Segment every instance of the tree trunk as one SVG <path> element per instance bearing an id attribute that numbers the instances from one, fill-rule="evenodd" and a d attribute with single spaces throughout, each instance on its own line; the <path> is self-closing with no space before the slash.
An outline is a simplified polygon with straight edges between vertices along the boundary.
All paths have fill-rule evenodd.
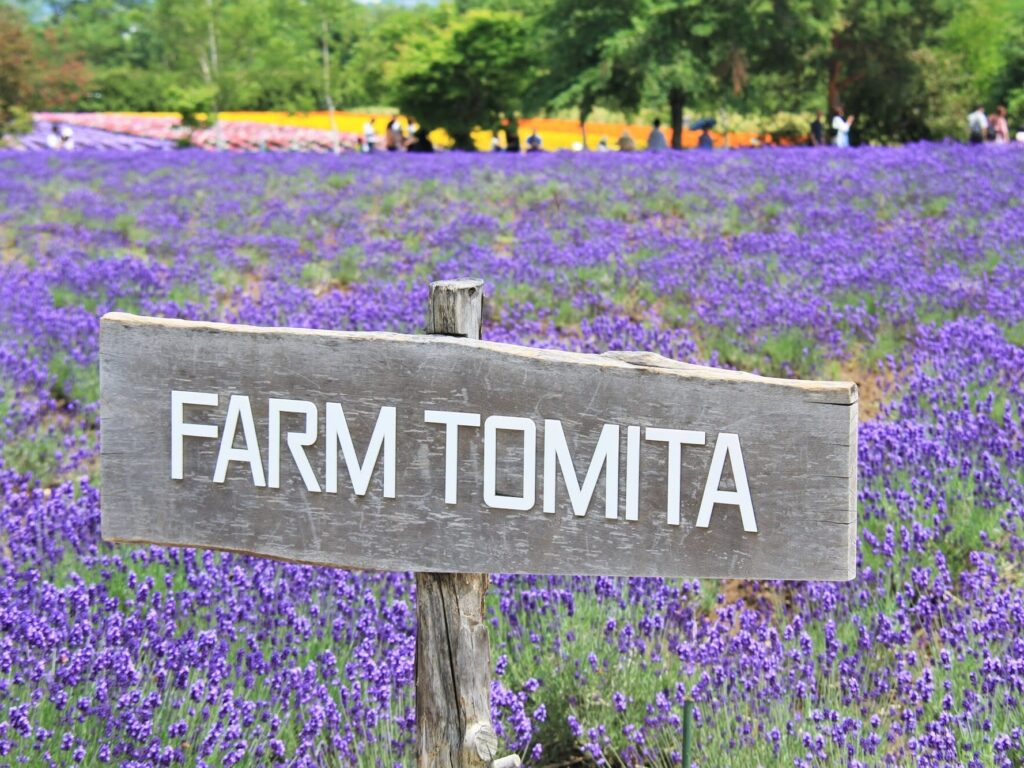
<path id="1" fill-rule="evenodd" d="M 669 92 L 670 121 L 672 130 L 671 147 L 677 150 L 682 149 L 683 113 L 685 105 L 685 95 L 682 89 L 673 87 Z"/>
<path id="2" fill-rule="evenodd" d="M 322 19 L 322 68 L 323 90 L 329 118 L 329 124 L 332 135 L 332 149 L 335 154 L 340 153 L 340 148 L 336 122 L 334 101 L 331 92 L 330 59 L 328 40 L 328 23 L 325 15 Z"/>
<path id="3" fill-rule="evenodd" d="M 842 45 L 842 35 L 836 31 L 831 37 L 831 57 L 828 62 L 827 102 L 826 109 L 826 120 L 830 119 L 836 108 L 841 103 L 840 96 L 841 85 L 840 80 L 842 65 L 838 52 Z"/>
<path id="4" fill-rule="evenodd" d="M 840 98 L 839 81 L 841 70 L 841 63 L 836 57 L 829 62 L 828 73 L 827 102 L 828 100 L 826 118 L 835 112 L 836 107 L 841 103 Z"/>
<path id="5" fill-rule="evenodd" d="M 586 127 L 586 123 L 593 109 L 594 103 L 587 90 L 579 106 L 579 123 L 583 148 L 584 151 L 588 149 L 587 142 Z"/>
<path id="6" fill-rule="evenodd" d="M 207 0 L 207 29 L 209 57 L 209 81 L 215 88 L 212 119 L 214 128 L 216 146 L 220 151 L 226 147 L 223 131 L 219 116 L 221 106 L 220 102 L 219 51 L 215 15 L 215 9 L 213 0 Z M 211 121 L 211 116 L 207 115 L 207 122 Z"/>

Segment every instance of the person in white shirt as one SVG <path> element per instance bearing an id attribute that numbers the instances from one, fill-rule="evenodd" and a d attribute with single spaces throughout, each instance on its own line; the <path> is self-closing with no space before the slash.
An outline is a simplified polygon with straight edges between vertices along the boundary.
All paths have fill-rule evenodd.
<path id="1" fill-rule="evenodd" d="M 850 146 L 849 138 L 850 130 L 854 121 L 854 115 L 846 119 L 843 107 L 840 105 L 836 107 L 836 114 L 833 119 L 832 124 L 832 128 L 836 131 L 835 144 L 838 147 L 845 148 Z"/>
<path id="2" fill-rule="evenodd" d="M 46 142 L 49 149 L 56 150 L 62 149 L 61 148 L 63 141 L 60 131 L 60 126 L 57 124 L 53 124 L 52 127 L 51 132 L 46 135 Z"/>
<path id="3" fill-rule="evenodd" d="M 363 137 L 364 141 L 363 146 L 365 152 L 371 152 L 375 150 L 378 142 L 378 137 L 374 125 L 375 118 L 371 117 L 363 126 Z"/>
<path id="4" fill-rule="evenodd" d="M 985 113 L 982 105 L 978 105 L 975 110 L 968 115 L 969 141 L 973 144 L 980 144 L 984 142 L 985 138 L 985 134 L 988 127 L 988 119 Z"/>

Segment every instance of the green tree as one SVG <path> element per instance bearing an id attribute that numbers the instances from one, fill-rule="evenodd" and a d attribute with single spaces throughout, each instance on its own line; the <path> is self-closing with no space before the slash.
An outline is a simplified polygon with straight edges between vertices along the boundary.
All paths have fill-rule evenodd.
<path id="1" fill-rule="evenodd" d="M 628 66 L 628 60 L 614 55 L 610 40 L 618 33 L 629 28 L 639 7 L 639 0 L 548 0 L 534 25 L 540 38 L 539 46 L 543 52 L 543 68 L 535 86 L 530 89 L 531 102 L 528 107 L 575 108 L 585 140 L 585 123 L 596 105 L 627 111 L 635 110 L 642 96 L 643 79 Z"/>
<path id="2" fill-rule="evenodd" d="M 1016 9 L 1011 35 L 1007 39 L 1004 45 L 1003 67 L 992 89 L 993 101 L 1003 103 L 1008 107 L 1011 125 L 1024 126 L 1024 9 Z"/>
<path id="3" fill-rule="evenodd" d="M 34 30 L 29 24 L 26 13 L 0 2 L 0 133 L 9 128 L 16 118 L 21 129 L 32 124 L 26 117 L 28 111 L 43 108 L 73 108 L 84 93 L 89 81 L 89 72 L 57 29 Z"/>
<path id="4" fill-rule="evenodd" d="M 444 127 L 452 137 L 457 148 L 472 149 L 471 131 L 479 127 L 496 129 L 504 118 L 513 118 L 521 109 L 533 78 L 530 40 L 527 22 L 520 13 L 479 9 L 451 18 L 444 27 L 408 36 L 399 51 L 399 57 L 389 74 L 396 102 L 404 113 L 416 116 L 425 127 Z"/>
<path id="5" fill-rule="evenodd" d="M 13 8 L 5 5 L 0 5 L 0 136 L 18 112 L 14 110 L 24 110 L 31 99 L 33 90 L 31 79 L 33 67 L 35 63 L 35 53 L 32 39 L 25 16 Z"/>
<path id="6" fill-rule="evenodd" d="M 912 140 L 930 136 L 927 94 L 936 88 L 925 83 L 922 68 L 929 59 L 921 52 L 937 40 L 937 34 L 950 16 L 942 0 L 845 0 L 842 10 L 842 22 L 834 33 L 826 60 L 827 82 L 827 103 L 830 110 L 842 102 L 848 114 L 857 115 L 857 127 L 864 138 L 886 141 Z"/>
<path id="7" fill-rule="evenodd" d="M 615 35 L 608 45 L 608 51 L 618 66 L 643 82 L 645 89 L 658 99 L 667 98 L 669 110 L 673 149 L 681 148 L 684 109 L 689 101 L 707 96 L 712 88 L 710 39 L 717 28 L 713 4 L 686 0 L 642 0 L 633 17 L 630 27 Z"/>
<path id="8" fill-rule="evenodd" d="M 629 28 L 615 35 L 607 49 L 626 69 L 645 79 L 648 92 L 668 102 L 673 147 L 680 148 L 684 111 L 689 103 L 704 107 L 729 106 L 744 112 L 757 102 L 748 88 L 753 73 L 793 84 L 807 77 L 815 47 L 822 48 L 836 20 L 836 0 L 722 0 L 712 3 L 699 0 L 641 0 Z"/>
<path id="9" fill-rule="evenodd" d="M 392 89 L 391 72 L 399 61 L 407 37 L 427 29 L 433 29 L 445 23 L 445 9 L 424 5 L 408 7 L 360 5 L 353 19 L 353 25 L 357 31 L 345 52 L 338 60 L 341 67 L 342 101 L 350 105 L 365 106 L 397 103 Z"/>
<path id="10" fill-rule="evenodd" d="M 354 3 L 349 0 L 308 0 L 302 4 L 303 14 L 296 14 L 307 33 L 311 32 L 319 66 L 319 98 L 328 111 L 330 128 L 334 134 L 334 152 L 339 151 L 339 146 L 335 113 L 336 105 L 342 94 L 339 62 L 349 57 L 355 37 L 354 30 L 357 11 Z M 300 40 L 305 36 L 300 34 L 296 38 Z"/>
<path id="11" fill-rule="evenodd" d="M 1024 0 L 961 0 L 954 5 L 948 23 L 937 32 L 936 56 L 956 63 L 960 69 L 964 86 L 969 92 L 968 100 L 997 101 L 1006 96 L 1000 92 L 1005 84 L 1004 77 L 1008 62 L 1014 58 L 1012 51 L 1018 50 L 1021 39 L 1021 26 L 1024 22 Z"/>

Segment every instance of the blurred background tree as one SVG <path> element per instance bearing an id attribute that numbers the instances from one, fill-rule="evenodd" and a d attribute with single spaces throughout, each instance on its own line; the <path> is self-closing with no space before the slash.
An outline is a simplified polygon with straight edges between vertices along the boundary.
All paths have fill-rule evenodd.
<path id="1" fill-rule="evenodd" d="M 398 55 L 389 73 L 390 88 L 394 102 L 403 112 L 415 116 L 425 128 L 443 127 L 450 133 L 456 148 L 471 149 L 473 144 L 470 134 L 477 127 L 497 129 L 505 118 L 513 118 L 521 112 L 531 82 L 535 79 L 530 51 L 529 25 L 521 13 L 475 8 L 464 13 L 452 13 L 443 26 L 427 29 L 406 38 L 398 49 Z"/>
<path id="2" fill-rule="evenodd" d="M 1008 105 L 1014 126 L 1024 114 L 1024 0 L 511 0 L 464 0 L 416 4 L 391 0 L 370 4 L 349 0 L 0 0 L 0 54 L 7 63 L 0 72 L 5 109 L 73 106 L 93 110 L 161 110 L 199 86 L 213 93 L 210 110 L 270 109 L 399 108 L 459 135 L 521 113 L 570 114 L 584 126 L 597 113 L 667 115 L 673 128 L 681 128 L 685 115 L 740 115 L 767 124 L 779 113 L 800 116 L 842 105 L 854 115 L 861 140 L 882 142 L 964 135 L 966 111 L 978 103 Z"/>
<path id="3" fill-rule="evenodd" d="M 0 2 L 0 135 L 6 132 L 19 133 L 32 129 L 30 111 L 43 108 L 74 109 L 90 83 L 90 73 L 76 47 L 68 43 L 65 29 L 61 27 L 37 27 L 31 23 L 27 11 Z"/>

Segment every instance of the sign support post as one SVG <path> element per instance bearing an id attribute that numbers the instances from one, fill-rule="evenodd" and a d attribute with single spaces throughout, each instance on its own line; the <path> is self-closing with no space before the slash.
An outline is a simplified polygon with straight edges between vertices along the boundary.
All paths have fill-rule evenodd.
<path id="1" fill-rule="evenodd" d="M 477 768 L 490 765 L 496 756 L 497 740 L 490 719 L 490 651 L 484 604 L 489 578 L 486 573 L 440 573 L 418 572 L 416 576 L 417 592 L 417 625 L 415 671 L 417 761 L 419 768 Z M 427 316 L 427 333 L 481 339 L 483 280 L 464 279 L 434 282 L 430 286 Z"/>

